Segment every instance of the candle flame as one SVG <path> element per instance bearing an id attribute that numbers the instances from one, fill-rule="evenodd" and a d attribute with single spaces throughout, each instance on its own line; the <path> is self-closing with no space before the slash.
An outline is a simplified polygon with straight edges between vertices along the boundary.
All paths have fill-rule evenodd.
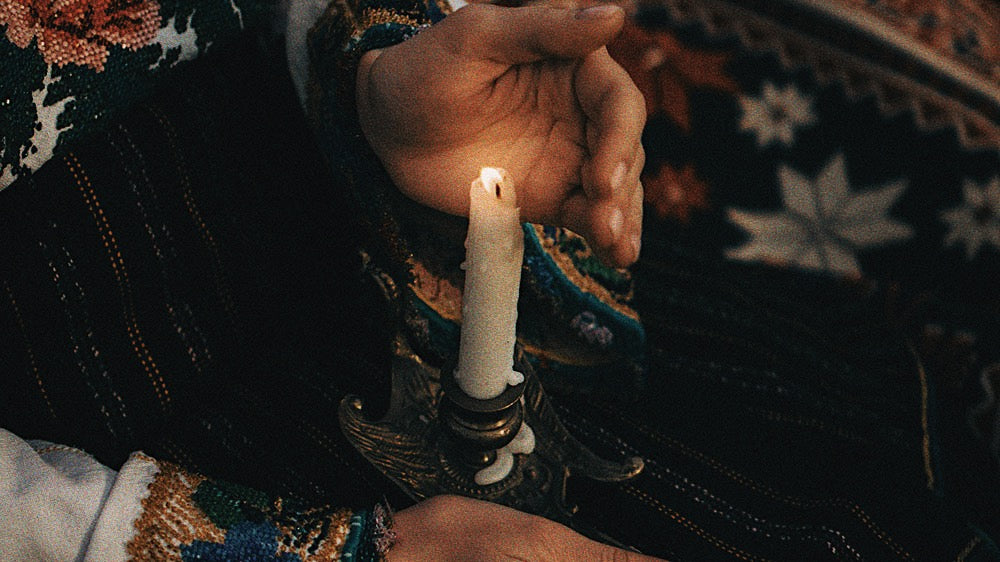
<path id="1" fill-rule="evenodd" d="M 493 192 L 497 198 L 501 197 L 500 185 L 503 181 L 504 171 L 497 168 L 485 167 L 481 169 L 480 176 L 480 180 L 485 190 Z"/>

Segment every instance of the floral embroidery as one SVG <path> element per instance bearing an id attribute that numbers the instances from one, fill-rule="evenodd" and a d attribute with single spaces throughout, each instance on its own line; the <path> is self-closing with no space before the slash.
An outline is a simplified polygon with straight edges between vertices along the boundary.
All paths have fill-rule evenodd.
<path id="1" fill-rule="evenodd" d="M 71 63 L 89 67 L 99 72 L 103 71 L 110 47 L 115 45 L 134 50 L 149 44 L 155 35 L 160 23 L 159 4 L 152 0 L 66 0 L 53 2 L 48 0 L 6 0 L 0 3 L 0 23 L 7 25 L 6 37 L 21 49 L 27 48 L 34 39 L 46 63 L 61 66 Z"/>
<path id="2" fill-rule="evenodd" d="M 603 348 L 609 347 L 613 340 L 613 334 L 609 328 L 600 324 L 595 314 L 590 311 L 583 311 L 575 316 L 571 321 L 571 326 L 581 338 L 585 340 L 592 345 L 597 345 Z"/>
<path id="3" fill-rule="evenodd" d="M 617 41 L 609 45 L 609 52 L 629 73 L 644 96 L 649 114 L 662 110 L 687 133 L 692 129 L 688 91 L 697 87 L 705 87 L 732 93 L 739 91 L 736 82 L 725 73 L 724 67 L 731 55 L 700 51 L 687 48 L 671 34 L 663 31 L 647 31 L 632 23 L 627 23 Z"/>
<path id="4" fill-rule="evenodd" d="M 944 240 L 944 246 L 949 247 L 962 243 L 965 247 L 965 252 L 967 260 L 973 260 L 985 244 L 1000 250 L 1000 176 L 996 176 L 986 184 L 979 186 L 970 180 L 965 180 L 963 187 L 964 202 L 958 206 L 941 212 L 941 219 L 951 227 Z"/>
<path id="5" fill-rule="evenodd" d="M 781 196 L 785 209 L 777 212 L 752 212 L 729 208 L 729 219 L 750 233 L 752 239 L 740 247 L 726 251 L 730 258 L 747 261 L 772 261 L 804 268 L 857 276 L 862 274 L 854 252 L 859 249 L 876 247 L 910 238 L 914 234 L 912 228 L 886 215 L 906 187 L 906 181 L 900 180 L 875 189 L 852 191 L 848 182 L 843 155 L 838 154 L 821 170 L 814 181 L 785 166 L 780 166 L 778 176 L 781 186 Z"/>
<path id="6" fill-rule="evenodd" d="M 705 210 L 709 209 L 708 198 L 708 185 L 698 178 L 692 165 L 688 164 L 678 171 L 674 167 L 667 165 L 661 165 L 655 175 L 643 176 L 643 183 L 646 202 L 650 204 L 657 216 L 661 218 L 672 217 L 683 223 L 688 223 L 692 210 Z"/>
<path id="7" fill-rule="evenodd" d="M 743 113 L 739 126 L 741 131 L 749 131 L 756 134 L 758 147 L 763 148 L 776 140 L 787 146 L 791 146 L 794 140 L 795 130 L 799 127 L 812 124 L 817 120 L 813 112 L 811 98 L 801 95 L 792 83 L 780 90 L 772 82 L 765 82 L 761 97 L 740 96 L 739 101 Z"/>

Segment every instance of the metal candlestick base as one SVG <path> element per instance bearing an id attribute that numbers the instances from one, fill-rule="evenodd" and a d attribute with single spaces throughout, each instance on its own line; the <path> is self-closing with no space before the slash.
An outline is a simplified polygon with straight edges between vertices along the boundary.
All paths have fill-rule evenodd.
<path id="1" fill-rule="evenodd" d="M 566 505 L 566 482 L 570 473 L 602 481 L 621 481 L 633 477 L 643 469 L 643 460 L 633 456 L 618 464 L 598 457 L 568 433 L 546 397 L 534 371 L 518 351 L 514 367 L 525 375 L 525 382 L 493 400 L 506 403 L 494 409 L 465 404 L 469 400 L 482 403 L 463 394 L 456 399 L 453 390 L 443 388 L 441 371 L 423 362 L 411 349 L 402 334 L 395 337 L 390 406 L 385 418 L 377 422 L 365 419 L 361 399 L 348 395 L 341 403 L 339 411 L 340 424 L 347 438 L 360 453 L 413 499 L 418 501 L 435 495 L 456 494 L 499 503 L 563 523 L 593 537 L 614 543 L 607 537 L 574 524 L 572 517 L 575 509 Z M 510 418 L 522 418 L 534 431 L 536 445 L 533 453 L 515 455 L 514 465 L 509 474 L 498 482 L 484 486 L 474 483 L 474 473 L 490 461 L 490 447 L 500 447 L 514 437 L 522 421 Z M 523 408 L 518 399 L 508 400 L 510 392 L 523 392 Z M 446 390 L 452 393 L 446 401 L 443 397 Z"/>

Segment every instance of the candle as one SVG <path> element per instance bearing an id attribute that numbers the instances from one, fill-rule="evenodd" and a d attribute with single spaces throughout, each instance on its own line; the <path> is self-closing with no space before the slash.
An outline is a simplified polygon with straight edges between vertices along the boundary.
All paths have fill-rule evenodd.
<path id="1" fill-rule="evenodd" d="M 517 305 L 523 255 L 523 236 L 514 187 L 502 169 L 482 168 L 479 178 L 473 181 L 470 190 L 469 226 L 466 241 L 466 259 L 462 267 L 466 272 L 463 299 L 459 354 L 455 375 L 456 382 L 467 395 L 479 399 L 489 399 L 500 395 L 509 384 L 518 384 L 523 381 L 523 375 L 513 370 L 513 354 L 516 330 Z"/>

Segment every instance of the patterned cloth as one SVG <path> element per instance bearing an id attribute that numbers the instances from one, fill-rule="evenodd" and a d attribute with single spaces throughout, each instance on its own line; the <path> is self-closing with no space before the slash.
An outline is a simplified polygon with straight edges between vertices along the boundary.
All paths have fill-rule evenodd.
<path id="1" fill-rule="evenodd" d="M 175 67 L 225 45 L 246 28 L 259 27 L 269 13 L 268 2 L 252 0 L 181 1 L 175 0 L 78 0 L 63 2 L 32 0 L 6 0 L 0 4 L 0 23 L 6 33 L 0 38 L 0 73 L 4 78 L 0 90 L 0 190 L 16 179 L 38 169 L 53 156 L 62 156 L 76 143 L 108 124 L 111 119 L 134 102 L 148 95 L 154 86 Z"/>
<path id="2" fill-rule="evenodd" d="M 584 280 L 553 267 L 566 246 L 589 250 L 576 239 L 563 246 L 563 231 L 527 225 L 526 248 L 541 248 L 540 261 L 525 260 L 519 339 L 535 359 L 548 389 L 562 393 L 564 421 L 610 455 L 643 454 L 650 469 L 633 483 L 616 486 L 583 484 L 581 518 L 625 542 L 671 558 L 740 558 L 995 558 L 998 465 L 983 454 L 998 422 L 993 383 L 1000 347 L 997 237 L 1000 178 L 995 8 L 974 2 L 931 5 L 786 2 L 776 5 L 710 1 L 644 2 L 611 50 L 643 90 L 650 118 L 643 138 L 649 160 L 644 175 L 649 215 L 634 293 L 630 280 L 597 273 Z M 439 2 L 341 3 L 311 33 L 314 77 L 311 116 L 324 150 L 352 186 L 377 241 L 367 245 L 400 285 L 410 332 L 430 357 L 455 346 L 453 321 L 461 298 L 461 223 L 419 208 L 399 197 L 365 144 L 340 141 L 361 136 L 352 111 L 354 57 L 337 55 L 405 40 L 416 28 L 439 18 Z M 651 355 L 622 353 L 603 373 L 592 363 L 573 370 L 566 358 L 587 357 L 583 343 L 625 340 Z M 556 298 L 552 280 L 569 280 L 578 298 Z M 626 325 L 638 310 L 642 332 L 606 329 L 616 320 Z M 587 298 L 607 304 L 599 316 L 588 309 Z M 576 339 L 544 336 L 574 327 Z M 547 297 L 559 305 L 533 317 Z M 571 270 L 590 272 L 576 259 Z"/>
<path id="3" fill-rule="evenodd" d="M 883 53 L 843 32 L 861 7 L 826 11 L 806 2 L 732 4 L 706 1 L 645 6 L 615 52 L 653 101 L 646 135 L 648 223 L 642 260 L 630 277 L 597 268 L 582 241 L 563 230 L 529 224 L 525 295 L 538 313 L 522 312 L 522 341 L 535 345 L 536 364 L 565 424 L 584 444 L 608 458 L 637 453 L 647 461 L 643 475 L 620 485 L 571 479 L 568 501 L 579 506 L 578 519 L 626 545 L 669 559 L 807 559 L 1000 560 L 1000 490 L 997 465 L 985 449 L 996 406 L 977 383 L 989 353 L 992 243 L 986 235 L 966 268 L 969 244 L 948 239 L 946 212 L 965 200 L 964 178 L 985 189 L 967 189 L 978 202 L 989 201 L 997 151 L 967 143 L 996 128 L 979 86 L 928 77 L 940 64 L 913 67 L 895 55 L 871 62 L 855 53 Z M 335 544 L 346 512 L 329 506 L 365 506 L 384 496 L 401 508 L 408 500 L 347 445 L 333 415 L 345 393 L 362 393 L 375 416 L 386 401 L 388 349 L 395 313 L 359 279 L 354 246 L 364 241 L 371 257 L 404 287 L 399 311 L 427 357 L 450 350 L 459 281 L 456 258 L 463 225 L 400 198 L 362 140 L 351 107 L 354 63 L 361 48 L 398 40 L 444 14 L 440 5 L 394 3 L 369 8 L 368 28 L 345 27 L 334 9 L 312 32 L 313 75 L 310 112 L 322 154 L 313 145 L 286 74 L 252 39 L 182 68 L 159 90 L 0 193 L 0 215 L 11 237 L 0 248 L 0 328 L 0 356 L 11 358 L 0 403 L 0 425 L 20 435 L 79 445 L 109 466 L 121 466 L 139 448 L 164 466 L 157 491 L 192 506 L 207 535 L 172 538 L 156 524 L 169 502 L 146 507 L 141 544 L 220 559 L 233 552 L 289 557 L 281 537 L 312 537 L 313 515 L 335 524 L 315 544 Z M 958 43 L 955 61 L 991 60 L 983 38 Z M 933 240 L 941 247 L 925 260 L 885 253 Z M 940 222 L 935 239 L 918 220 L 920 199 L 938 194 L 923 216 Z M 886 22 L 920 22 L 900 2 Z M 962 103 L 915 104 L 906 92 Z M 978 287 L 982 301 L 961 303 L 962 287 Z M 938 126 L 941 106 L 965 117 Z M 923 369 L 915 360 L 906 335 L 926 353 Z M 768 237 L 768 224 L 783 224 L 785 238 Z M 827 190 L 839 206 L 808 199 Z M 948 18 L 948 34 L 960 23 L 983 18 Z M 851 205 L 872 209 L 863 223 Z"/>
<path id="4" fill-rule="evenodd" d="M 334 415 L 336 401 L 378 372 L 360 347 L 353 355 L 315 339 L 344 339 L 348 331 L 335 320 L 367 312 L 305 302 L 304 295 L 320 295 L 351 278 L 351 235 L 328 192 L 333 183 L 321 168 L 281 62 L 245 39 L 181 70 L 155 97 L 145 99 L 68 153 L 3 190 L 1 207 L 7 236 L 2 250 L 3 322 L 4 392 L 0 394 L 0 426 L 21 436 L 71 444 L 93 454 L 101 464 L 121 469 L 118 478 L 151 470 L 146 501 L 136 512 L 138 532 L 129 542 L 129 556 L 138 560 L 326 559 L 354 550 L 357 560 L 372 543 L 371 518 L 359 508 L 392 494 L 371 470 L 349 458 Z M 331 350 L 331 355 L 290 366 L 284 353 L 305 341 Z M 110 539 L 126 538 L 133 522 L 125 517 L 105 532 Z M 308 276 L 291 273 L 304 263 L 313 263 Z M 13 543 L 0 540 L 0 558 L 6 558 Z M 328 373 L 342 369 L 350 375 L 329 382 Z M 74 502 L 44 502 L 41 512 Z M 282 154 L 258 140 L 271 138 Z M 356 532 L 346 535 L 353 518 Z"/>
<path id="5" fill-rule="evenodd" d="M 895 292 L 892 314 L 919 348 L 931 376 L 956 407 L 941 421 L 970 430 L 1000 457 L 1000 414 L 996 399 L 1000 377 L 1000 201 L 1000 9 L 992 2 L 781 2 L 781 7 L 747 6 L 735 2 L 666 0 L 645 3 L 610 50 L 632 75 L 647 99 L 646 152 L 647 252 L 659 253 L 664 242 L 677 248 L 730 260 L 818 272 L 862 283 L 875 283 Z"/>
<path id="6" fill-rule="evenodd" d="M 296 506 L 296 502 L 186 471 L 178 466 L 136 452 L 117 472 L 101 465 L 92 457 L 75 448 L 38 441 L 29 444 L 0 429 L 0 507 L 5 515 L 0 525 L 0 553 L 7 560 L 79 560 L 106 562 L 126 559 L 167 561 L 216 560 L 280 560 L 284 561 L 373 560 L 368 547 L 386 533 L 384 510 L 378 504 L 371 513 L 340 508 Z"/>

